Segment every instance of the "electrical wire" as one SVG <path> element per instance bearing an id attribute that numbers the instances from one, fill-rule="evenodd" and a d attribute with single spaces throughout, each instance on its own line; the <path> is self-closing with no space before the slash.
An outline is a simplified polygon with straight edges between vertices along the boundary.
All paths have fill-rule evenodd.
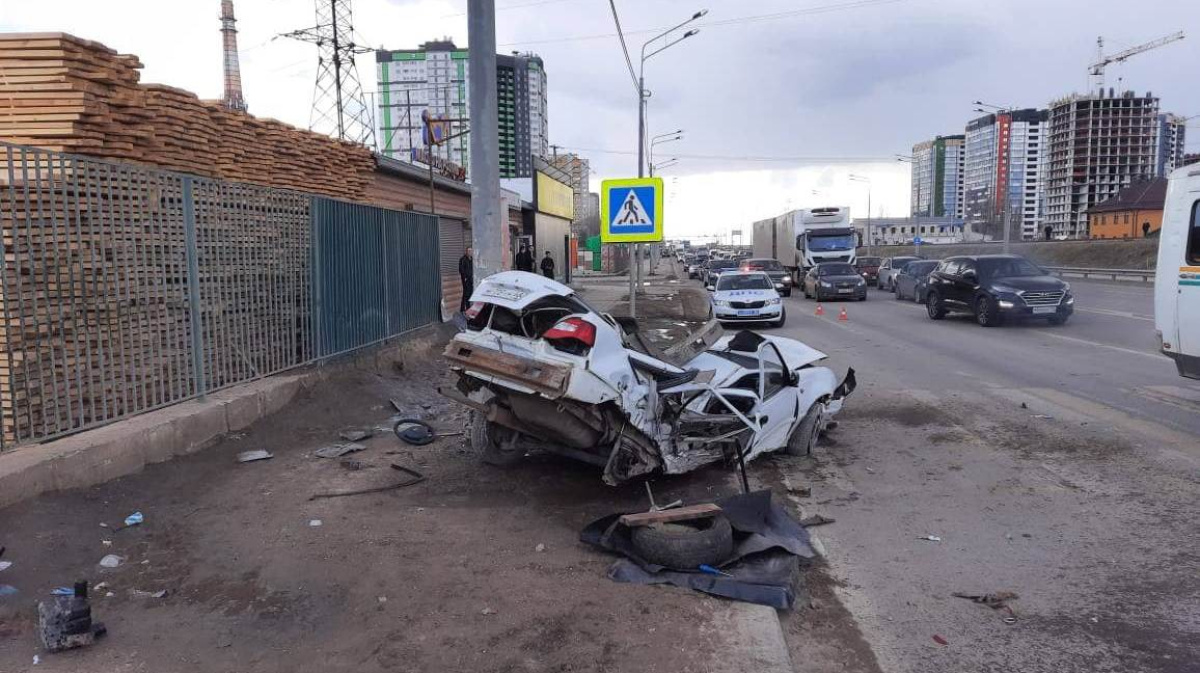
<path id="1" fill-rule="evenodd" d="M 803 16 L 907 2 L 909 0 L 855 0 L 850 2 L 812 7 L 767 14 L 738 17 L 696 24 L 696 28 L 724 27 Z M 654 33 L 664 30 L 668 27 L 642 29 L 621 33 L 618 25 L 618 33 L 597 34 L 505 43 L 497 46 L 504 47 L 583 41 L 619 37 L 624 41 L 624 36 Z"/>
<path id="2" fill-rule="evenodd" d="M 792 156 L 774 156 L 718 155 L 694 154 L 671 153 L 675 158 L 682 159 L 716 160 L 771 163 L 769 162 L 801 163 L 878 163 L 883 162 L 892 163 L 896 161 L 894 157 L 863 156 L 857 157 L 814 157 Z M 631 156 L 636 155 L 636 151 L 578 147 L 572 146 L 559 146 L 565 149 L 581 152 L 585 152 Z"/>
<path id="3" fill-rule="evenodd" d="M 615 0 L 609 0 L 611 10 L 615 26 L 617 31 L 616 35 L 619 39 L 635 91 L 640 97 L 642 94 L 637 76 L 633 68 L 631 59 L 620 23 L 619 18 L 615 4 Z M 609 37 L 613 36 L 610 33 Z"/>

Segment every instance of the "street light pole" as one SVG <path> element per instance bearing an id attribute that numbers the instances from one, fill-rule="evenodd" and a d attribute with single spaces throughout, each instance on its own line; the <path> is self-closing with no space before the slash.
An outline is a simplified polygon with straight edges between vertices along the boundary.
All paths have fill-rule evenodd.
<path id="1" fill-rule="evenodd" d="M 872 233 L 871 210 L 871 183 L 868 177 L 855 174 L 850 174 L 848 178 L 852 181 L 866 183 L 867 189 L 867 223 L 866 227 L 867 235 L 867 254 L 872 255 Z"/>

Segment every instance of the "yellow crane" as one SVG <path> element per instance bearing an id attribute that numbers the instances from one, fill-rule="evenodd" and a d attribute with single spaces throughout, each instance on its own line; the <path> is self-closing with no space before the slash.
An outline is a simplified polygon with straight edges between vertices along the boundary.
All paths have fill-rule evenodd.
<path id="1" fill-rule="evenodd" d="M 1105 67 L 1111 64 L 1123 62 L 1133 56 L 1184 39 L 1184 31 L 1179 31 L 1111 55 L 1105 56 L 1103 52 L 1104 40 L 1102 36 L 1097 38 L 1097 61 L 1090 66 L 1089 71 L 1090 75 L 1096 78 L 1096 87 L 1103 90 L 1104 84 Z"/>

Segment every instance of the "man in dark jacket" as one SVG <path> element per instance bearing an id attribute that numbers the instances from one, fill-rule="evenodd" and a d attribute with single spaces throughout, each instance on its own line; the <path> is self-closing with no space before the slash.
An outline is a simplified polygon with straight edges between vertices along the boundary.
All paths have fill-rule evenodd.
<path id="1" fill-rule="evenodd" d="M 465 312 L 469 305 L 469 298 L 473 291 L 473 276 L 474 272 L 473 261 L 473 253 L 472 248 L 468 247 L 459 261 L 459 272 L 462 283 L 462 296 L 460 304 L 460 312 Z"/>
<path id="2" fill-rule="evenodd" d="M 526 246 L 522 245 L 514 260 L 515 269 L 519 271 L 533 272 L 534 268 L 534 264 L 533 255 Z"/>
<path id="3" fill-rule="evenodd" d="M 540 268 L 544 276 L 553 280 L 555 276 L 555 262 L 551 256 L 551 252 L 547 250 L 544 257 L 541 261 Z"/>

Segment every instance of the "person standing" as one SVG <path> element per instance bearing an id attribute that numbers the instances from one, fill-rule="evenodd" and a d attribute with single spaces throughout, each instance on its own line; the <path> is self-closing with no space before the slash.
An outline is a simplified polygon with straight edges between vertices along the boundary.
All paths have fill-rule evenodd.
<path id="1" fill-rule="evenodd" d="M 519 271 L 533 272 L 534 263 L 532 254 L 526 246 L 522 245 L 515 259 L 515 269 Z"/>
<path id="2" fill-rule="evenodd" d="M 472 248 L 468 247 L 459 261 L 459 272 L 462 284 L 462 296 L 460 304 L 460 312 L 465 312 L 469 305 L 469 299 L 473 291 L 473 279 L 474 275 L 473 256 Z"/>
<path id="3" fill-rule="evenodd" d="M 555 276 L 555 262 L 551 256 L 551 252 L 547 250 L 544 257 L 541 261 L 540 268 L 544 276 L 553 280 Z"/>

